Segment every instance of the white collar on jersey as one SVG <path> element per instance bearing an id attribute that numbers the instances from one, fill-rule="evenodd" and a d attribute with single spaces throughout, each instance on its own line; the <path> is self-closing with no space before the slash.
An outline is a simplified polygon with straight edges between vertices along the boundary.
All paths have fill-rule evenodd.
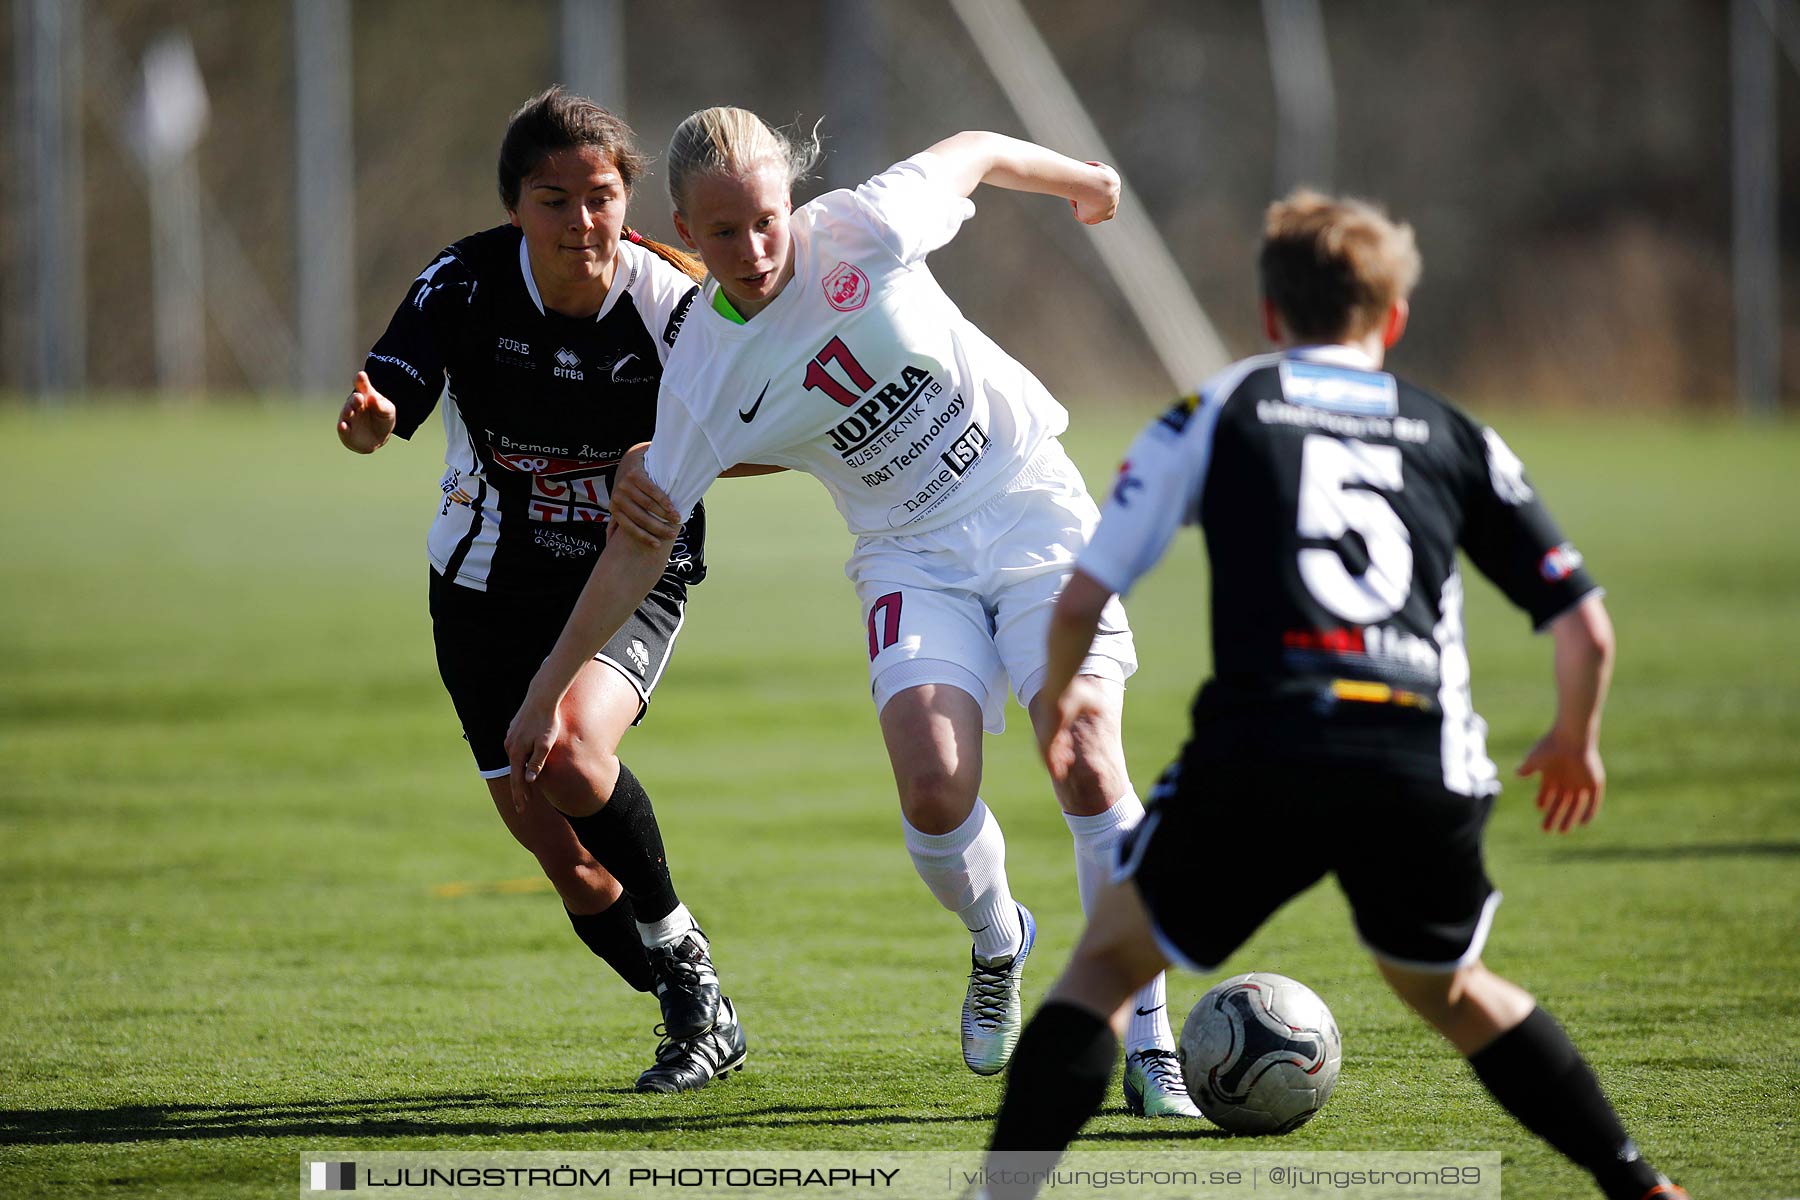
<path id="1" fill-rule="evenodd" d="M 612 285 L 593 319 L 597 322 L 608 313 L 620 294 L 627 290 L 638 274 L 638 266 L 625 258 L 627 243 L 622 242 L 618 248 Z M 542 316 L 547 314 L 531 269 L 527 247 L 522 235 L 519 244 L 519 265 L 525 285 L 531 300 Z"/>
<path id="2" fill-rule="evenodd" d="M 1288 347 L 1283 353 L 1283 357 L 1291 357 L 1369 371 L 1378 371 L 1382 369 L 1374 359 L 1361 349 L 1343 344 L 1319 344 Z"/>

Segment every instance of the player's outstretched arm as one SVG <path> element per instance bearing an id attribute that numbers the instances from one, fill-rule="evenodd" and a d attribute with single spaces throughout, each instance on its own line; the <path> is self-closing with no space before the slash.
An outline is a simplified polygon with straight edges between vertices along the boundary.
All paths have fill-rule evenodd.
<path id="1" fill-rule="evenodd" d="M 1070 728 L 1095 699 L 1074 685 L 1079 667 L 1090 650 L 1105 606 L 1113 595 L 1111 590 L 1077 567 L 1060 596 L 1052 613 L 1048 637 L 1046 674 L 1040 691 L 1052 719 L 1039 726 L 1040 750 L 1054 780 L 1064 780 L 1076 757 Z"/>
<path id="2" fill-rule="evenodd" d="M 1104 163 L 1079 161 L 1039 145 L 992 132 L 967 131 L 940 141 L 927 150 L 944 162 L 949 180 L 966 197 L 980 184 L 1033 193 L 1055 195 L 1071 201 L 1077 219 L 1086 224 L 1097 224 L 1115 216 L 1122 189 L 1117 171 Z"/>
<path id="3" fill-rule="evenodd" d="M 1520 776 L 1538 775 L 1540 784 L 1537 805 L 1543 816 L 1544 831 L 1566 833 L 1576 825 L 1587 824 L 1599 810 L 1605 791 L 1605 771 L 1598 749 L 1600 720 L 1615 655 L 1614 629 L 1600 596 L 1594 593 L 1550 624 L 1554 647 L 1554 670 L 1558 704 L 1555 719 L 1549 732 L 1531 749 L 1517 770 Z"/>
<path id="4" fill-rule="evenodd" d="M 511 790 L 515 807 L 523 812 L 528 793 L 564 731 L 559 704 L 581 669 L 617 632 L 659 579 L 668 559 L 674 538 L 647 543 L 635 537 L 609 538 L 556 643 L 536 673 L 521 706 L 510 725 L 505 742 L 511 768 Z"/>
<path id="5" fill-rule="evenodd" d="M 358 371 L 350 394 L 340 412 L 337 424 L 338 435 L 343 445 L 355 452 L 369 454 L 381 448 L 391 436 L 397 423 L 397 411 L 394 405 L 372 385 L 366 372 Z"/>

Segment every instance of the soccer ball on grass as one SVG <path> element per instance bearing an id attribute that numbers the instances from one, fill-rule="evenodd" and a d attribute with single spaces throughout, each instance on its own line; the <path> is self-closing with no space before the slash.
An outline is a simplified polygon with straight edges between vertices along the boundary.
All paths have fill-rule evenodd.
<path id="1" fill-rule="evenodd" d="M 1190 1095 L 1207 1118 L 1232 1133 L 1250 1135 L 1286 1133 L 1310 1120 L 1323 1106 L 1336 1083 L 1341 1063 L 1341 1036 L 1331 1013 L 1315 992 L 1291 978 L 1271 973 L 1250 973 L 1228 979 L 1209 990 L 1190 1012 L 1180 1035 L 1179 1056 Z"/>

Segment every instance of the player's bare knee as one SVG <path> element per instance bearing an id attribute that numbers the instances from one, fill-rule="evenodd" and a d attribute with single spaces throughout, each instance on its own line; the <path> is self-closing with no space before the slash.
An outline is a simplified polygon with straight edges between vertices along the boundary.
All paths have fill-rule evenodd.
<path id="1" fill-rule="evenodd" d="M 554 749 L 539 772 L 538 784 L 554 807 L 572 816 L 586 816 L 598 811 L 609 799 L 619 771 L 617 756 L 571 739 Z"/>
<path id="2" fill-rule="evenodd" d="M 944 764 L 919 764 L 908 768 L 905 777 L 897 781 L 903 815 L 908 824 L 922 833 L 938 834 L 951 832 L 963 824 L 973 809 L 976 796 L 975 785 Z"/>

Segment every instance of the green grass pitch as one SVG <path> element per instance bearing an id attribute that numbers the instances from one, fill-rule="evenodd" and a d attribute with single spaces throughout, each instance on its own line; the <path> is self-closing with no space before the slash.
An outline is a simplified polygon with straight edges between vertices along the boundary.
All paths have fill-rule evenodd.
<path id="1" fill-rule="evenodd" d="M 654 1002 L 629 992 L 586 953 L 491 810 L 434 672 L 421 552 L 442 450 L 436 426 L 365 461 L 336 447 L 328 407 L 303 413 L 275 408 L 0 412 L 0 1195 L 288 1196 L 300 1149 L 970 1148 L 985 1138 L 1002 1086 L 961 1068 L 955 1035 L 967 942 L 912 875 L 864 675 L 864 636 L 841 565 L 850 540 L 815 482 L 797 477 L 725 481 L 713 493 L 711 565 L 651 717 L 623 750 L 656 799 L 683 897 L 703 919 L 753 1044 L 749 1070 L 695 1096 L 645 1098 L 628 1090 L 653 1048 Z M 1527 786 L 1509 785 L 1490 828 L 1490 870 L 1505 893 L 1487 961 L 1532 989 L 1570 1028 L 1651 1155 L 1705 1200 L 1800 1196 L 1800 652 L 1800 433 L 1794 427 L 1522 418 L 1499 422 L 1609 591 L 1622 651 L 1604 739 L 1612 792 L 1598 825 L 1561 840 L 1538 833 Z M 1293 974 L 1326 997 L 1345 1032 L 1343 1078 L 1327 1109 L 1280 1148 L 1501 1150 L 1508 1200 L 1588 1196 L 1585 1181 L 1491 1105 L 1464 1066 L 1379 986 L 1329 883 L 1289 905 L 1227 967 Z M 1207 665 L 1201 556 L 1191 533 L 1131 604 L 1144 663 L 1128 699 L 1127 748 L 1141 790 L 1180 742 L 1187 700 Z M 1005 822 L 1014 887 L 1043 924 L 1027 1001 L 1042 995 L 1080 928 L 1067 838 L 1017 709 L 1009 734 L 988 744 L 986 797 Z M 1476 694 L 1507 772 L 1550 717 L 1549 645 L 1479 582 L 1470 602 Z M 1126 1117 L 1115 1089 L 1079 1147 L 1264 1149 Z M 1146 412 L 1110 420 L 1079 414 L 1071 447 L 1098 487 Z M 1176 975 L 1170 1005 L 1179 1016 L 1213 980 Z M 1269 848 L 1307 834 L 1269 813 Z"/>

